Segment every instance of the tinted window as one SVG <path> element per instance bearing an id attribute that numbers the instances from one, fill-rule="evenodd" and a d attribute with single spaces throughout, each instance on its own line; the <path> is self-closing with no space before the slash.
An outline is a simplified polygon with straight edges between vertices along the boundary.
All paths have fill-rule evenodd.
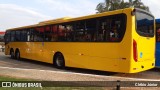
<path id="1" fill-rule="evenodd" d="M 9 41 L 14 42 L 15 40 L 15 31 L 11 31 L 10 34 L 11 32 L 11 40 Z"/>
<path id="2" fill-rule="evenodd" d="M 5 35 L 7 37 L 6 41 L 21 41 L 36 42 L 40 42 L 44 41 L 53 42 L 119 42 L 123 39 L 126 28 L 126 15 L 124 14 L 117 14 L 119 15 L 114 15 L 101 17 L 89 19 L 81 20 L 67 23 L 63 23 L 56 25 L 50 25 L 38 27 L 30 28 L 24 30 L 14 31 L 10 31 L 10 33 Z"/>
<path id="3" fill-rule="evenodd" d="M 9 43 L 10 41 L 10 37 L 11 35 L 10 31 L 7 31 L 5 34 L 5 44 Z"/>
<path id="4" fill-rule="evenodd" d="M 51 41 L 52 35 L 51 37 L 52 33 L 52 27 L 50 26 L 45 26 L 45 31 L 44 40 L 47 41 Z"/>
<path id="5" fill-rule="evenodd" d="M 16 31 L 15 40 L 16 41 L 20 41 L 21 35 L 21 31 Z"/>
<path id="6" fill-rule="evenodd" d="M 137 31 L 139 35 L 147 37 L 153 37 L 154 35 L 154 17 L 147 13 L 139 11 L 136 11 L 136 19 Z"/>
<path id="7" fill-rule="evenodd" d="M 102 41 L 107 42 L 119 42 L 123 39 L 125 31 L 126 31 L 126 15 L 124 14 L 119 14 L 121 15 L 116 15 L 105 17 L 99 18 L 99 23 L 98 34 L 97 41 L 101 41 L 102 43 Z"/>
<path id="8" fill-rule="evenodd" d="M 81 42 L 91 42 L 96 41 L 97 31 L 97 19 L 86 19 L 88 20 L 79 21 L 75 22 L 74 31 L 75 35 L 74 33 L 74 41 L 75 41 L 78 42 L 76 41 Z"/>
<path id="9" fill-rule="evenodd" d="M 79 21 L 75 22 L 74 30 L 75 34 L 74 41 L 79 42 L 85 41 L 85 21 L 83 20 L 84 21 Z"/>
<path id="10" fill-rule="evenodd" d="M 25 30 L 21 30 L 21 36 L 20 41 L 27 41 L 27 31 Z"/>
<path id="11" fill-rule="evenodd" d="M 68 23 L 64 23 L 57 25 L 46 26 L 45 33 L 45 41 L 62 42 L 119 42 L 123 39 L 126 28 L 126 15 L 124 14 L 120 14 L 116 15 L 108 16 L 98 18 L 82 20 L 81 21 L 77 21 Z"/>
<path id="12" fill-rule="evenodd" d="M 74 41 L 74 34 L 73 25 L 72 24 L 68 24 L 66 25 L 65 26 L 66 30 L 65 35 L 65 41 Z"/>
<path id="13" fill-rule="evenodd" d="M 58 25 L 58 41 L 65 41 L 66 42 L 73 41 L 74 34 L 72 33 L 74 33 L 73 29 L 73 25 L 68 23 L 64 23 L 66 24 L 62 24 Z"/>
<path id="14" fill-rule="evenodd" d="M 89 41 L 87 42 L 93 41 L 97 41 L 96 37 L 97 39 L 97 28 L 98 24 L 97 23 L 97 19 L 88 19 L 90 20 L 86 20 L 85 29 L 85 41 Z"/>
<path id="15" fill-rule="evenodd" d="M 53 25 L 52 27 L 51 40 L 52 41 L 58 41 L 58 25 Z"/>
<path id="16" fill-rule="evenodd" d="M 67 31 L 66 26 L 67 25 L 58 25 L 58 41 L 66 41 L 65 37 L 66 35 L 66 29 Z"/>
<path id="17" fill-rule="evenodd" d="M 44 37 L 45 27 L 44 26 L 42 27 L 38 27 L 33 29 L 32 31 L 33 37 L 34 35 L 34 40 L 32 41 L 41 42 L 42 42 Z"/>

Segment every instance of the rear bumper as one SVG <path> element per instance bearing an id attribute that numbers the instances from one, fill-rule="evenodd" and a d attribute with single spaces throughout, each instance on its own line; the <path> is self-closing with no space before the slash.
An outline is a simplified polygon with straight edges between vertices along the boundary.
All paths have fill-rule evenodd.
<path id="1" fill-rule="evenodd" d="M 134 62 L 131 66 L 129 73 L 136 73 L 144 71 L 151 69 L 155 67 L 155 59 L 152 59 L 154 60 L 150 60 L 141 62 Z"/>

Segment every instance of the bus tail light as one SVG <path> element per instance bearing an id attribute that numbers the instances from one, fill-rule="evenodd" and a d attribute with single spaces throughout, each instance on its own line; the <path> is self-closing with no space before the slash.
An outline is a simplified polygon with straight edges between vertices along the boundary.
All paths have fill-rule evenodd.
<path id="1" fill-rule="evenodd" d="M 137 43 L 134 39 L 133 42 L 133 54 L 135 62 L 139 61 L 138 60 L 138 52 L 137 47 Z"/>

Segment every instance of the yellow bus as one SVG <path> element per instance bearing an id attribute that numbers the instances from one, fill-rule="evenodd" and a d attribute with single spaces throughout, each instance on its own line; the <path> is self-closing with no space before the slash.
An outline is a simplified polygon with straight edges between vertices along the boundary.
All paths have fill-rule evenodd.
<path id="1" fill-rule="evenodd" d="M 135 73 L 150 69 L 155 66 L 155 22 L 154 17 L 150 13 L 143 10 L 132 8 L 127 8 L 123 9 L 107 12 L 86 16 L 75 18 L 71 18 L 67 17 L 58 19 L 41 22 L 37 24 L 33 25 L 10 29 L 6 31 L 5 38 L 5 45 L 6 43 L 5 54 L 7 55 L 11 55 L 11 59 L 12 58 L 18 59 L 23 58 L 54 64 L 57 68 L 71 67 L 87 69 L 106 71 L 114 72 L 131 73 Z"/>

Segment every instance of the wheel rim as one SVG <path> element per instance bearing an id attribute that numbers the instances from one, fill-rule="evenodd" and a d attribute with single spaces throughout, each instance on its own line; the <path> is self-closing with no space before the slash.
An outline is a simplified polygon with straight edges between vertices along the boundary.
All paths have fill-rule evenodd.
<path id="1" fill-rule="evenodd" d="M 18 60 L 20 58 L 20 54 L 21 53 L 17 52 L 16 57 Z"/>
<path id="2" fill-rule="evenodd" d="M 61 67 L 63 63 L 63 60 L 58 56 L 56 60 L 56 65 L 59 67 Z"/>
<path id="3" fill-rule="evenodd" d="M 14 58 L 14 53 L 15 52 L 11 51 L 11 58 Z"/>

